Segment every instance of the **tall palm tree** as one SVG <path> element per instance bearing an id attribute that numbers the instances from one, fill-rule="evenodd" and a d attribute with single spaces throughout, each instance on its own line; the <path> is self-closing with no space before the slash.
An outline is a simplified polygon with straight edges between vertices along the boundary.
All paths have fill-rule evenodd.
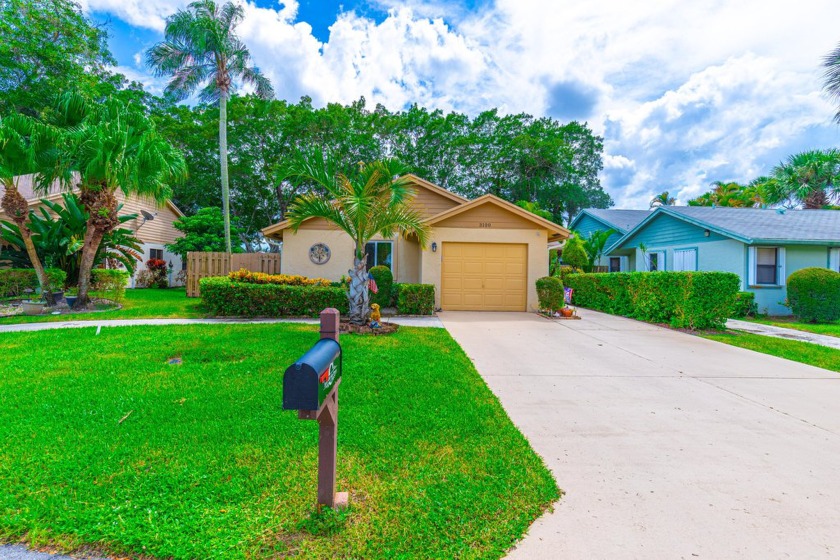
<path id="1" fill-rule="evenodd" d="M 819 209 L 829 205 L 840 197 L 840 151 L 833 149 L 827 150 L 812 150 L 792 155 L 772 170 L 772 181 L 766 183 L 768 200 L 772 203 L 802 204 L 805 209 Z"/>
<path id="2" fill-rule="evenodd" d="M 823 88 L 829 94 L 830 98 L 837 103 L 838 109 L 834 117 L 835 121 L 840 123 L 840 43 L 837 47 L 824 57 L 823 64 L 825 69 L 824 76 L 824 83 Z"/>
<path id="3" fill-rule="evenodd" d="M 43 295 L 49 304 L 53 304 L 52 295 L 53 289 L 45 272 L 32 238 L 32 233 L 26 223 L 30 213 L 27 199 L 19 192 L 18 185 L 22 175 L 34 174 L 34 182 L 36 190 L 46 192 L 51 182 L 49 177 L 38 171 L 43 163 L 42 156 L 55 145 L 58 135 L 56 130 L 27 116 L 17 114 L 0 117 L 0 181 L 5 191 L 0 206 L 16 225 L 29 260 L 35 271 Z"/>
<path id="4" fill-rule="evenodd" d="M 227 152 L 227 101 L 235 89 L 237 81 L 253 86 L 257 95 L 265 99 L 273 98 L 274 93 L 270 81 L 252 64 L 249 51 L 235 33 L 235 29 L 244 17 L 243 6 L 229 2 L 219 7 L 213 0 L 199 0 L 188 5 L 187 10 L 180 10 L 168 18 L 165 30 L 165 40 L 153 46 L 146 54 L 147 63 L 157 76 L 172 76 L 165 91 L 178 100 L 187 99 L 197 88 L 202 87 L 199 98 L 203 102 L 219 102 L 219 147 L 226 251 L 231 254 L 230 211 L 230 197 Z"/>
<path id="5" fill-rule="evenodd" d="M 153 123 L 140 106 L 111 97 L 100 103 L 90 103 L 78 95 L 70 93 L 61 96 L 58 106 L 58 117 L 71 126 L 67 129 L 65 148 L 59 152 L 55 175 L 66 177 L 72 171 L 80 174 L 80 200 L 88 215 L 79 268 L 79 288 L 76 308 L 88 305 L 91 271 L 104 236 L 120 225 L 116 195 L 118 188 L 126 195 L 137 195 L 161 202 L 171 197 L 171 184 L 186 178 L 186 164 L 182 154 L 157 133 Z"/>
<path id="6" fill-rule="evenodd" d="M 662 206 L 671 206 L 676 204 L 676 199 L 673 197 L 671 197 L 669 191 L 664 191 L 653 198 L 650 203 L 650 208 Z"/>
<path id="7" fill-rule="evenodd" d="M 322 218 L 334 224 L 350 236 L 354 245 L 353 267 L 349 272 L 351 282 L 348 296 L 350 304 L 350 321 L 356 324 L 365 324 L 370 314 L 367 266 L 365 246 L 376 234 L 388 239 L 399 233 L 405 236 L 415 236 L 423 248 L 428 242 L 429 230 L 421 215 L 411 208 L 410 203 L 416 193 L 409 180 L 405 179 L 406 168 L 393 159 L 360 164 L 352 174 L 340 173 L 337 160 L 328 154 L 314 150 L 309 152 L 301 152 L 280 165 L 279 179 L 301 181 L 321 188 L 326 192 L 323 196 L 313 193 L 302 195 L 291 204 L 286 216 L 293 231 L 297 231 L 303 222 L 310 218 Z"/>

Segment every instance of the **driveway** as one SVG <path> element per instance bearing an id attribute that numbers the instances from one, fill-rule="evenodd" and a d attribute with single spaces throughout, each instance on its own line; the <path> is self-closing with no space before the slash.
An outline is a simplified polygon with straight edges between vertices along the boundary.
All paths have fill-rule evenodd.
<path id="1" fill-rule="evenodd" d="M 838 374 L 622 318 L 582 310 L 582 321 L 549 321 L 533 314 L 447 312 L 439 314 L 446 328 L 463 347 L 513 420 L 550 467 L 565 495 L 551 513 L 538 520 L 509 557 L 513 559 L 556 558 L 641 558 L 645 559 L 808 558 L 840 557 L 840 378 Z"/>

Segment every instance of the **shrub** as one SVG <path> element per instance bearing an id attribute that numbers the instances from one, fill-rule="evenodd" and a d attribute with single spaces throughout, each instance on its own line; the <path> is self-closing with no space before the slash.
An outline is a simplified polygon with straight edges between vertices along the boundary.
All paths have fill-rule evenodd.
<path id="1" fill-rule="evenodd" d="M 635 272 L 627 273 L 576 274 L 568 276 L 569 286 L 574 289 L 574 303 L 583 307 L 656 323 L 668 323 L 674 328 L 703 329 L 722 329 L 733 310 L 740 282 L 738 275 L 722 272 Z"/>
<path id="2" fill-rule="evenodd" d="M 321 278 L 310 278 L 303 276 L 278 274 L 274 275 L 258 272 L 253 272 L 243 268 L 237 271 L 233 271 L 228 274 L 228 278 L 235 282 L 258 284 L 269 284 L 299 286 L 318 286 L 327 287 L 333 285 L 331 281 Z"/>
<path id="3" fill-rule="evenodd" d="M 434 285 L 430 284 L 411 284 L 403 283 L 399 284 L 397 306 L 399 313 L 407 315 L 430 315 L 434 313 L 435 301 L 435 296 Z"/>
<path id="4" fill-rule="evenodd" d="M 556 277 L 547 276 L 540 278 L 536 281 L 536 287 L 540 309 L 552 312 L 564 307 L 564 287 L 562 281 Z"/>
<path id="5" fill-rule="evenodd" d="M 167 262 L 161 259 L 153 259 L 155 258 L 147 260 L 146 265 L 150 275 L 148 286 L 155 286 L 159 288 L 168 288 L 167 269 Z M 144 283 L 146 282 L 146 278 L 144 276 Z"/>
<path id="6" fill-rule="evenodd" d="M 787 291 L 788 303 L 794 315 L 802 321 L 815 322 L 832 322 L 840 319 L 840 273 L 824 268 L 806 268 L 794 272 L 788 279 Z"/>
<path id="7" fill-rule="evenodd" d="M 91 277 L 91 287 L 98 297 L 111 300 L 118 303 L 124 299 L 126 285 L 129 275 L 128 271 L 117 269 L 109 269 L 97 268 L 92 270 Z"/>
<path id="8" fill-rule="evenodd" d="M 0 272 L 0 297 L 14 297 L 23 295 L 27 289 L 35 290 L 39 284 L 34 269 L 2 269 Z"/>
<path id="9" fill-rule="evenodd" d="M 200 280 L 200 290 L 203 303 L 212 315 L 221 316 L 265 317 L 317 316 L 325 308 L 335 308 L 346 315 L 349 311 L 348 299 L 344 288 L 319 285 L 298 285 L 267 283 L 254 283 L 234 281 L 227 277 L 208 277 Z"/>
<path id="10" fill-rule="evenodd" d="M 737 292 L 732 315 L 733 318 L 753 317 L 757 315 L 758 311 L 758 307 L 755 298 L 755 294 L 752 292 Z"/>
<path id="11" fill-rule="evenodd" d="M 373 266 L 368 272 L 377 285 L 378 293 L 371 293 L 370 302 L 378 304 L 383 308 L 391 305 L 391 294 L 393 286 L 393 275 L 391 271 L 387 266 Z"/>
<path id="12" fill-rule="evenodd" d="M 63 270 L 56 268 L 49 268 L 44 271 L 49 281 L 50 287 L 53 291 L 62 291 L 65 287 L 67 279 L 67 273 Z"/>
<path id="13" fill-rule="evenodd" d="M 576 268 L 581 269 L 588 266 L 589 262 L 589 259 L 582 240 L 576 235 L 574 235 L 567 240 L 562 252 L 562 262 Z"/>

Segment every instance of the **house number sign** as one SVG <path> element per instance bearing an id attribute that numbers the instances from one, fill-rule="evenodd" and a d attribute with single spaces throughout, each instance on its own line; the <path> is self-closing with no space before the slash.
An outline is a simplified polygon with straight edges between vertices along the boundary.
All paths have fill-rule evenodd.
<path id="1" fill-rule="evenodd" d="M 480 222 L 479 225 L 480 228 L 491 228 L 492 226 L 493 225 L 489 222 Z"/>
<path id="2" fill-rule="evenodd" d="M 323 243 L 317 243 L 312 246 L 309 251 L 309 257 L 312 262 L 319 265 L 324 264 L 329 261 L 331 254 L 329 247 Z"/>

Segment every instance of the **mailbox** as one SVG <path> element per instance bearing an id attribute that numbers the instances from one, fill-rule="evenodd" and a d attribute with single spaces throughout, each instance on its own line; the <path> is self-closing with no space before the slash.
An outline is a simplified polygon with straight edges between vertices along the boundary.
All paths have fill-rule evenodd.
<path id="1" fill-rule="evenodd" d="M 296 362 L 286 369 L 283 379 L 283 410 L 307 410 L 314 411 L 319 409 L 326 398 L 339 382 L 342 373 L 341 350 L 339 343 L 331 339 L 325 338 L 320 340 Z"/>

